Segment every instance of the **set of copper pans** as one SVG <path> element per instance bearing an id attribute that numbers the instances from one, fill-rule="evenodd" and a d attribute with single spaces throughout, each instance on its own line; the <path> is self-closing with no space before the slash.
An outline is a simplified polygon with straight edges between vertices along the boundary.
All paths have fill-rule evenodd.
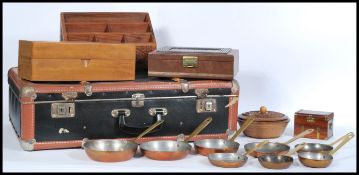
<path id="1" fill-rule="evenodd" d="M 329 166 L 332 162 L 333 158 L 333 154 L 337 151 L 343 146 L 351 139 L 354 137 L 354 133 L 350 132 L 330 144 L 310 143 L 304 143 L 296 145 L 294 149 L 290 151 L 286 144 L 282 143 L 271 143 L 266 140 L 262 142 L 255 144 L 249 148 L 246 149 L 246 153 L 242 155 L 238 153 L 215 153 L 208 156 L 210 163 L 216 166 L 226 168 L 237 168 L 243 166 L 247 161 L 247 155 L 250 155 L 255 158 L 258 158 L 259 163 L 265 168 L 272 169 L 284 169 L 288 168 L 293 164 L 294 160 L 292 156 L 293 154 L 297 153 L 299 161 L 306 167 L 317 168 L 325 168 Z M 332 146 L 337 143 L 340 144 L 334 148 Z M 292 139 L 298 139 L 297 135 L 296 137 Z M 306 132 L 300 133 L 302 134 Z"/>
<path id="2" fill-rule="evenodd" d="M 161 124 L 163 120 L 158 121 L 143 132 L 135 139 L 131 141 L 126 140 L 108 139 L 97 139 L 95 140 L 83 139 L 82 147 L 90 158 L 96 161 L 107 162 L 115 162 L 126 161 L 132 158 L 137 151 L 139 147 L 143 155 L 154 160 L 177 160 L 185 158 L 192 150 L 192 146 L 187 142 L 192 138 L 201 132 L 207 125 L 211 123 L 212 117 L 207 117 L 185 140 L 165 140 L 144 142 L 139 145 L 136 141 Z M 208 139 L 197 141 L 195 143 L 195 150 L 202 155 L 207 155 L 216 152 L 235 152 L 239 149 L 239 144 L 233 140 L 247 127 L 254 121 L 250 119 L 228 140 L 220 139 Z M 176 138 L 181 138 L 180 135 Z"/>
<path id="3" fill-rule="evenodd" d="M 329 166 L 333 159 L 333 154 L 355 136 L 353 132 L 348 133 L 330 144 L 310 143 L 304 143 L 296 145 L 294 149 L 290 150 L 289 144 L 298 139 L 303 137 L 307 134 L 313 133 L 313 129 L 306 130 L 283 143 L 265 141 L 248 143 L 244 145 L 245 154 L 239 154 L 239 143 L 234 141 L 236 137 L 253 123 L 256 118 L 250 117 L 241 125 L 240 129 L 235 132 L 228 140 L 224 139 L 204 139 L 193 142 L 195 153 L 208 157 L 209 162 L 215 166 L 226 168 L 235 168 L 242 167 L 248 160 L 248 155 L 252 157 L 257 158 L 259 162 L 263 167 L 273 169 L 284 169 L 289 167 L 293 162 L 292 154 L 297 153 L 299 161 L 305 166 L 309 167 L 322 168 Z M 130 160 L 140 148 L 142 155 L 154 160 L 166 161 L 183 159 L 192 151 L 192 146 L 187 142 L 202 131 L 205 127 L 211 123 L 212 118 L 208 116 L 186 139 L 151 141 L 138 144 L 136 141 L 164 122 L 163 119 L 157 122 L 147 129 L 136 138 L 132 140 L 102 139 L 91 140 L 87 139 L 83 139 L 82 147 L 88 156 L 93 160 L 103 162 L 118 162 Z M 340 143 L 337 147 L 333 148 L 336 143 Z M 181 133 L 179 138 L 185 138 Z"/>

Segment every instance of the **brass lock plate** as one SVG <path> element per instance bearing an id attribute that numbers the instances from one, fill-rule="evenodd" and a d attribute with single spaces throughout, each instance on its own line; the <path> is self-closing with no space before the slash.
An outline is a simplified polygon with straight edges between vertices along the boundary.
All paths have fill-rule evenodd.
<path id="1" fill-rule="evenodd" d="M 217 109 L 216 103 L 216 99 L 197 99 L 196 104 L 196 109 L 197 113 L 215 112 L 216 112 L 216 107 Z"/>
<path id="2" fill-rule="evenodd" d="M 306 117 L 306 122 L 310 123 L 314 123 L 315 122 L 315 118 L 311 115 L 310 115 Z"/>
<path id="3" fill-rule="evenodd" d="M 183 56 L 182 59 L 183 63 L 183 67 L 186 68 L 193 68 L 198 67 L 198 57 L 196 56 Z"/>
<path id="4" fill-rule="evenodd" d="M 54 118 L 66 118 L 75 117 L 75 104 L 73 103 L 52 103 L 51 106 L 51 117 Z"/>

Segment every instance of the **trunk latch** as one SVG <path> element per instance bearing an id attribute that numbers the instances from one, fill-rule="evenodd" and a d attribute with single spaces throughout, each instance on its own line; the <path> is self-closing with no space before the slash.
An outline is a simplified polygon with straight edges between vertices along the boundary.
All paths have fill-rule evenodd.
<path id="1" fill-rule="evenodd" d="M 131 101 L 132 107 L 143 107 L 144 105 L 144 101 L 145 95 L 141 93 L 135 93 L 137 94 L 133 94 L 132 97 L 133 101 Z"/>
<path id="2" fill-rule="evenodd" d="M 51 106 L 51 117 L 54 118 L 64 118 L 75 117 L 75 104 L 73 103 L 52 103 Z"/>
<path id="3" fill-rule="evenodd" d="M 196 109 L 197 113 L 214 112 L 216 112 L 217 105 L 216 104 L 216 99 L 197 99 L 196 104 Z"/>

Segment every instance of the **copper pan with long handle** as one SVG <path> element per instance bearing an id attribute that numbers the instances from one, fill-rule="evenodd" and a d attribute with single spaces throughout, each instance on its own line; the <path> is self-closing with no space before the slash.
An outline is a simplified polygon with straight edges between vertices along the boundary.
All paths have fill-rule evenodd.
<path id="1" fill-rule="evenodd" d="M 231 138 L 227 140 L 225 139 L 207 139 L 199 140 L 194 142 L 196 152 L 201 155 L 206 156 L 213 153 L 233 153 L 237 152 L 238 149 L 240 144 L 239 143 L 234 141 L 236 137 L 250 125 L 255 119 L 253 116 L 252 118 L 248 119 L 241 127 L 239 130 L 237 130 Z"/>
<path id="2" fill-rule="evenodd" d="M 184 141 L 176 140 L 178 141 L 171 140 L 151 141 L 140 144 L 140 148 L 144 156 L 154 160 L 166 160 L 164 161 L 173 160 L 177 160 L 185 158 L 190 152 L 192 148 L 192 147 L 188 142 L 188 141 L 199 133 L 212 121 L 212 117 L 209 117 L 203 121 Z"/>
<path id="3" fill-rule="evenodd" d="M 313 143 L 306 143 L 304 146 L 304 148 L 299 150 L 298 152 L 326 152 L 328 153 L 333 150 L 333 146 L 338 143 L 340 142 L 349 136 L 355 134 L 352 132 L 350 132 L 336 140 L 329 144 Z M 300 145 L 295 145 L 295 147 L 299 146 Z"/>
<path id="4" fill-rule="evenodd" d="M 262 155 L 275 155 L 286 154 L 290 150 L 290 146 L 287 145 L 298 139 L 303 137 L 308 134 L 309 134 L 315 130 L 313 129 L 308 129 L 297 135 L 286 142 L 282 143 L 276 142 L 270 142 L 266 144 L 265 145 L 249 154 L 250 155 L 257 158 L 258 157 Z M 256 144 L 258 144 L 258 142 L 250 142 L 252 143 L 247 143 L 244 147 L 245 150 L 248 151 L 255 147 Z"/>
<path id="5" fill-rule="evenodd" d="M 130 159 L 134 156 L 137 151 L 138 147 L 138 145 L 136 141 L 141 138 L 146 134 L 157 127 L 165 121 L 163 120 L 159 120 L 159 121 L 150 126 L 150 127 L 141 133 L 138 137 L 133 140 L 129 140 L 107 139 L 86 139 L 88 138 L 83 139 L 82 143 L 82 147 L 85 151 L 88 156 L 93 160 L 103 162 L 117 162 L 126 161 Z"/>
<path id="6" fill-rule="evenodd" d="M 219 167 L 228 168 L 236 168 L 241 167 L 246 163 L 248 159 L 247 155 L 251 152 L 254 151 L 262 146 L 267 143 L 268 143 L 268 140 L 266 140 L 258 144 L 248 152 L 244 153 L 245 154 L 231 153 L 216 153 L 210 154 L 209 153 L 208 158 L 211 164 Z"/>
<path id="7" fill-rule="evenodd" d="M 354 137 L 354 134 L 350 134 L 344 139 L 342 141 L 338 146 L 328 153 L 329 152 L 300 152 L 298 153 L 299 161 L 305 166 L 313 168 L 323 168 L 327 167 L 332 163 L 333 159 L 333 154 L 334 154 L 343 146 Z"/>
<path id="8" fill-rule="evenodd" d="M 292 165 L 294 160 L 291 156 L 301 149 L 303 149 L 305 144 L 306 143 L 301 143 L 303 144 L 299 144 L 295 149 L 291 151 L 286 154 L 282 155 L 263 155 L 258 157 L 258 160 L 263 167 L 270 169 L 284 169 L 288 168 Z"/>

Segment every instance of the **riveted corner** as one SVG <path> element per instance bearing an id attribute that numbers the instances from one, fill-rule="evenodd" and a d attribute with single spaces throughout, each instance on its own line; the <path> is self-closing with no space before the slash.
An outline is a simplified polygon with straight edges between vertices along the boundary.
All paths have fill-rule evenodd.
<path id="1" fill-rule="evenodd" d="M 35 90 L 36 89 L 30 86 L 25 86 L 21 88 L 20 95 L 21 98 L 26 97 L 34 99 L 36 99 L 37 95 Z"/>
<path id="2" fill-rule="evenodd" d="M 21 146 L 23 150 L 28 151 L 32 151 L 34 150 L 34 146 L 36 142 L 36 140 L 34 139 L 29 140 L 25 140 L 19 139 L 20 143 Z"/>
<path id="3" fill-rule="evenodd" d="M 237 93 L 240 89 L 240 87 L 237 81 L 236 80 L 232 80 L 232 86 L 231 90 L 232 94 Z"/>

